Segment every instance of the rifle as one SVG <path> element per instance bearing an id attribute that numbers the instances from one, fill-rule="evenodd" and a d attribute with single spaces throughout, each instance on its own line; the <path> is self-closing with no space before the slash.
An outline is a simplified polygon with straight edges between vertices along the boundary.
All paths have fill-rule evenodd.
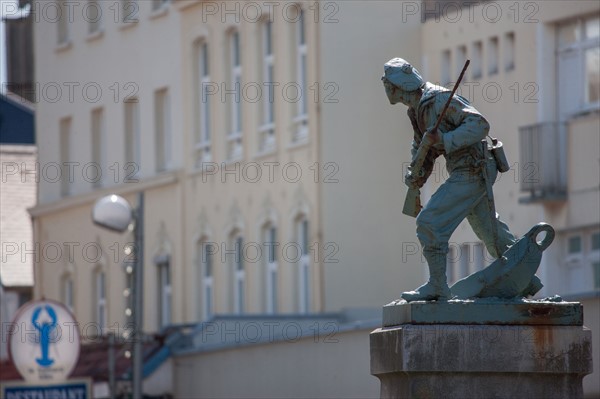
<path id="1" fill-rule="evenodd" d="M 413 188 L 409 187 L 405 200 L 403 208 L 403 214 L 413 217 L 417 217 L 422 208 L 420 197 L 420 188 Z M 427 134 L 439 134 L 437 130 L 440 124 L 443 119 L 453 97 L 471 61 L 467 59 L 457 81 L 454 86 L 452 91 L 441 112 L 433 129 Z M 426 157 L 430 149 L 429 145 L 421 144 L 418 149 L 415 158 L 411 164 L 411 171 L 416 172 L 417 176 L 422 177 L 424 174 L 422 167 Z"/>

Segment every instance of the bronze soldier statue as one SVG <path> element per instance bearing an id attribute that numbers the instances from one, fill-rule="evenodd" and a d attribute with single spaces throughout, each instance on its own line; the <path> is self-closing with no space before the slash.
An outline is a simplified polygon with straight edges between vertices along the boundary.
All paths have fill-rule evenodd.
<path id="1" fill-rule="evenodd" d="M 488 121 L 464 98 L 459 95 L 453 95 L 445 113 L 441 115 L 445 104 L 452 94 L 450 90 L 424 81 L 418 71 L 406 61 L 400 58 L 394 58 L 385 64 L 382 79 L 390 104 L 400 103 L 408 106 L 408 115 L 412 123 L 414 134 L 412 144 L 413 163 L 405 177 L 405 184 L 410 188 L 417 189 L 423 186 L 432 172 L 436 157 L 444 155 L 449 177 L 436 191 L 416 218 L 417 232 L 429 270 L 429 281 L 414 291 L 402 293 L 402 298 L 408 301 L 449 299 L 452 295 L 446 279 L 446 261 L 449 239 L 462 220 L 466 218 L 477 236 L 482 240 L 490 254 L 499 259 L 505 251 L 516 242 L 516 238 L 495 211 L 491 195 L 491 184 L 495 181 L 498 171 L 496 159 L 486 149 L 485 140 L 490 128 Z M 428 149 L 421 170 L 413 170 L 420 146 Z M 534 294 L 542 286 L 535 276 L 537 290 L 531 288 Z M 438 129 L 434 128 L 440 117 Z"/>

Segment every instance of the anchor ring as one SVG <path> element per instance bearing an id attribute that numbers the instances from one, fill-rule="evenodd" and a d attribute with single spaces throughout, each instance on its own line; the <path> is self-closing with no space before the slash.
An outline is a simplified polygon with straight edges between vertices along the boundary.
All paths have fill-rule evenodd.
<path id="1" fill-rule="evenodd" d="M 540 251 L 544 251 L 553 241 L 555 237 L 555 232 L 554 228 L 550 225 L 546 223 L 539 223 L 530 230 L 527 234 L 530 238 L 538 247 Z M 540 232 L 546 232 L 546 235 L 542 241 L 540 242 L 537 241 L 536 238 Z"/>

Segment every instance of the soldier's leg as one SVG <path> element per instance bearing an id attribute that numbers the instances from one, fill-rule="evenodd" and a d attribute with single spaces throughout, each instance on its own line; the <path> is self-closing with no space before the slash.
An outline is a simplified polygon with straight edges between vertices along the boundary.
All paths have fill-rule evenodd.
<path id="1" fill-rule="evenodd" d="M 451 236 L 462 220 L 469 215 L 485 193 L 485 188 L 475 180 L 467 173 L 461 173 L 455 172 L 434 194 L 417 217 L 416 221 L 417 227 L 417 236 L 424 250 L 446 247 Z"/>
<path id="2" fill-rule="evenodd" d="M 482 188 L 465 173 L 453 173 L 451 177 L 437 190 L 417 217 L 417 236 L 422 246 L 424 255 L 428 264 L 430 276 L 428 283 L 414 291 L 402 293 L 402 297 L 408 301 L 420 300 L 443 299 L 451 295 L 447 284 L 446 271 L 446 255 L 448 251 L 448 242 L 452 234 L 459 224 L 469 213 L 483 193 Z"/>
<path id="3" fill-rule="evenodd" d="M 468 221 L 478 238 L 482 240 L 488 251 L 494 258 L 498 258 L 511 246 L 516 242 L 516 238 L 507 225 L 502 221 L 496 212 L 493 221 L 489 208 L 487 198 L 483 197 L 481 201 L 474 207 L 467 217 Z M 496 230 L 497 244 L 500 253 L 497 253 L 496 246 L 494 242 L 493 228 Z"/>

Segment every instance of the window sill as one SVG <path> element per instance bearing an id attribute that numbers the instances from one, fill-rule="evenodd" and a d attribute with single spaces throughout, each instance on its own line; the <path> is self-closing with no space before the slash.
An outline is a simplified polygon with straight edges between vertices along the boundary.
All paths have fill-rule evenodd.
<path id="1" fill-rule="evenodd" d="M 600 103 L 596 103 L 598 104 L 589 104 L 583 107 L 579 110 L 574 112 L 570 115 L 569 119 L 578 119 L 596 115 L 596 114 L 600 114 Z"/>
<path id="2" fill-rule="evenodd" d="M 92 42 L 101 39 L 104 35 L 104 30 L 102 29 L 100 29 L 96 31 L 88 34 L 86 38 L 87 43 L 88 42 Z"/>
<path id="3" fill-rule="evenodd" d="M 579 256 L 575 255 L 574 256 L 570 256 L 566 258 L 564 264 L 567 269 L 574 269 L 579 268 L 581 267 L 583 263 L 583 259 L 582 255 Z"/>
<path id="4" fill-rule="evenodd" d="M 72 42 L 69 38 L 67 41 L 61 43 L 56 46 L 55 51 L 57 53 L 64 52 L 68 50 L 72 47 Z"/>
<path id="5" fill-rule="evenodd" d="M 243 157 L 238 157 L 240 158 L 234 158 L 228 159 L 222 162 L 221 165 L 226 167 L 229 166 L 236 164 L 236 163 L 241 164 L 243 160 Z"/>
<path id="6" fill-rule="evenodd" d="M 215 166 L 218 169 L 220 165 L 213 161 L 208 159 L 206 159 L 195 163 L 189 170 L 188 175 L 191 176 L 202 175 L 206 173 L 215 174 Z"/>
<path id="7" fill-rule="evenodd" d="M 276 147 L 271 147 L 263 150 L 259 151 L 255 154 L 254 153 L 253 159 L 256 160 L 269 157 L 275 155 L 277 151 L 276 152 Z"/>
<path id="8" fill-rule="evenodd" d="M 168 15 L 170 7 L 169 3 L 166 3 L 157 9 L 152 11 L 149 16 L 150 19 L 157 19 L 164 16 Z"/>
<path id="9" fill-rule="evenodd" d="M 304 147 L 308 146 L 310 142 L 308 138 L 308 136 L 305 137 L 299 140 L 291 142 L 287 145 L 286 149 L 289 150 L 293 150 Z"/>

